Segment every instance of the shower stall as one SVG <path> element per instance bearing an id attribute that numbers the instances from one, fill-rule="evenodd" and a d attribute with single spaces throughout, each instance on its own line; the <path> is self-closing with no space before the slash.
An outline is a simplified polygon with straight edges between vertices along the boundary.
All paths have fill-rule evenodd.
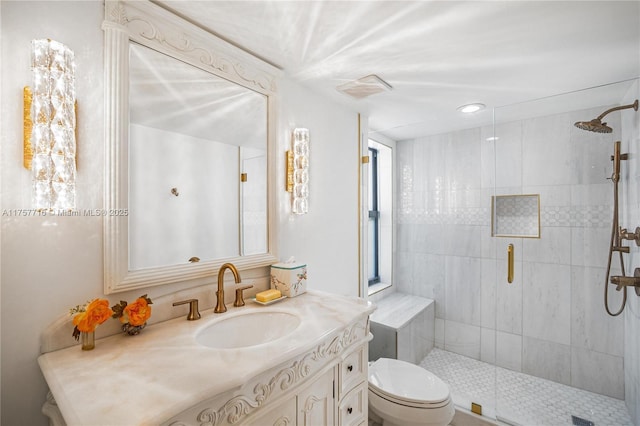
<path id="1" fill-rule="evenodd" d="M 632 278 L 624 277 L 625 285 L 611 284 L 611 277 L 633 276 L 640 263 L 640 248 L 635 244 L 633 231 L 640 225 L 640 114 L 630 107 L 640 96 L 640 81 L 631 80 L 494 109 L 493 125 L 398 142 L 396 150 L 397 169 L 395 278 L 396 290 L 436 300 L 435 347 L 420 364 L 449 383 L 457 406 L 478 411 L 488 418 L 519 425 L 640 425 L 640 297 L 635 294 Z M 605 110 L 610 134 L 584 130 L 587 121 L 593 126 Z M 614 192 L 618 192 L 618 208 L 614 210 Z M 615 255 L 608 266 L 611 245 Z"/>

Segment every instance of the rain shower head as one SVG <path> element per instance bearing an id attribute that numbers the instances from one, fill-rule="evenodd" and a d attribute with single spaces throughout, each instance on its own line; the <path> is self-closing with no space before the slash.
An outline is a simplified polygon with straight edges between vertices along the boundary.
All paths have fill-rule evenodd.
<path id="1" fill-rule="evenodd" d="M 612 128 L 607 125 L 607 123 L 602 122 L 602 118 L 611 112 L 624 109 L 632 108 L 637 112 L 639 103 L 637 99 L 633 104 L 622 106 L 615 107 L 610 109 L 606 111 L 596 118 L 590 121 L 580 121 L 575 123 L 574 125 L 579 128 L 585 130 L 600 133 L 612 133 Z"/>
<path id="2" fill-rule="evenodd" d="M 594 132 L 601 133 L 611 133 L 613 129 L 606 124 L 608 123 L 604 123 L 599 119 L 594 119 L 590 121 L 585 121 L 575 122 L 575 126 L 581 129 Z"/>

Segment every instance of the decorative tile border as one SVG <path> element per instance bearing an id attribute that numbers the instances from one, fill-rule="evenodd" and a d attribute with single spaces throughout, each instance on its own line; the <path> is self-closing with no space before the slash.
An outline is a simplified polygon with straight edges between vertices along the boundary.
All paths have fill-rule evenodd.
<path id="1" fill-rule="evenodd" d="M 541 227 L 572 227 L 607 228 L 611 226 L 613 208 L 609 205 L 597 205 L 593 206 L 541 206 Z M 454 209 L 446 211 L 430 210 L 416 210 L 408 207 L 397 212 L 397 224 L 404 224 L 459 225 L 486 226 L 491 226 L 491 209 L 483 207 L 471 207 Z"/>

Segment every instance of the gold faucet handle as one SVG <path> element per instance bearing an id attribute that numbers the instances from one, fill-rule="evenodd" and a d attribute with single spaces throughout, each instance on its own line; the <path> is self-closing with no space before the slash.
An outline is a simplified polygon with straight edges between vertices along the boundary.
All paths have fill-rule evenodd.
<path id="1" fill-rule="evenodd" d="M 236 307 L 240 307 L 245 305 L 245 303 L 243 293 L 244 290 L 248 289 L 253 287 L 253 285 L 251 285 L 242 287 L 236 289 L 236 297 L 234 302 L 234 306 Z"/>
<path id="2" fill-rule="evenodd" d="M 187 316 L 187 320 L 191 321 L 200 319 L 202 317 L 201 316 L 198 309 L 198 299 L 187 299 L 189 300 L 185 300 L 173 303 L 173 306 L 183 305 L 188 303 L 189 305 L 189 312 Z"/>

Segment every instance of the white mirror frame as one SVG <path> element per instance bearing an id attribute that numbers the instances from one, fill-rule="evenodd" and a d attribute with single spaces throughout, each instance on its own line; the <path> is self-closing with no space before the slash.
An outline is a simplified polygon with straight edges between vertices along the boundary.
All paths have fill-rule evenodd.
<path id="1" fill-rule="evenodd" d="M 106 0 L 105 4 L 104 39 L 105 83 L 105 135 L 104 228 L 104 290 L 107 294 L 160 285 L 195 280 L 215 275 L 223 263 L 231 262 L 240 270 L 266 266 L 277 262 L 275 209 L 275 144 L 277 98 L 276 80 L 282 74 L 278 69 L 160 7 L 147 1 Z M 128 178 L 129 114 L 128 96 L 129 84 L 129 44 L 130 40 L 146 46 L 233 82 L 265 95 L 268 103 L 267 136 L 268 172 L 267 176 L 268 253 L 129 271 L 128 218 L 124 213 L 128 208 Z"/>

